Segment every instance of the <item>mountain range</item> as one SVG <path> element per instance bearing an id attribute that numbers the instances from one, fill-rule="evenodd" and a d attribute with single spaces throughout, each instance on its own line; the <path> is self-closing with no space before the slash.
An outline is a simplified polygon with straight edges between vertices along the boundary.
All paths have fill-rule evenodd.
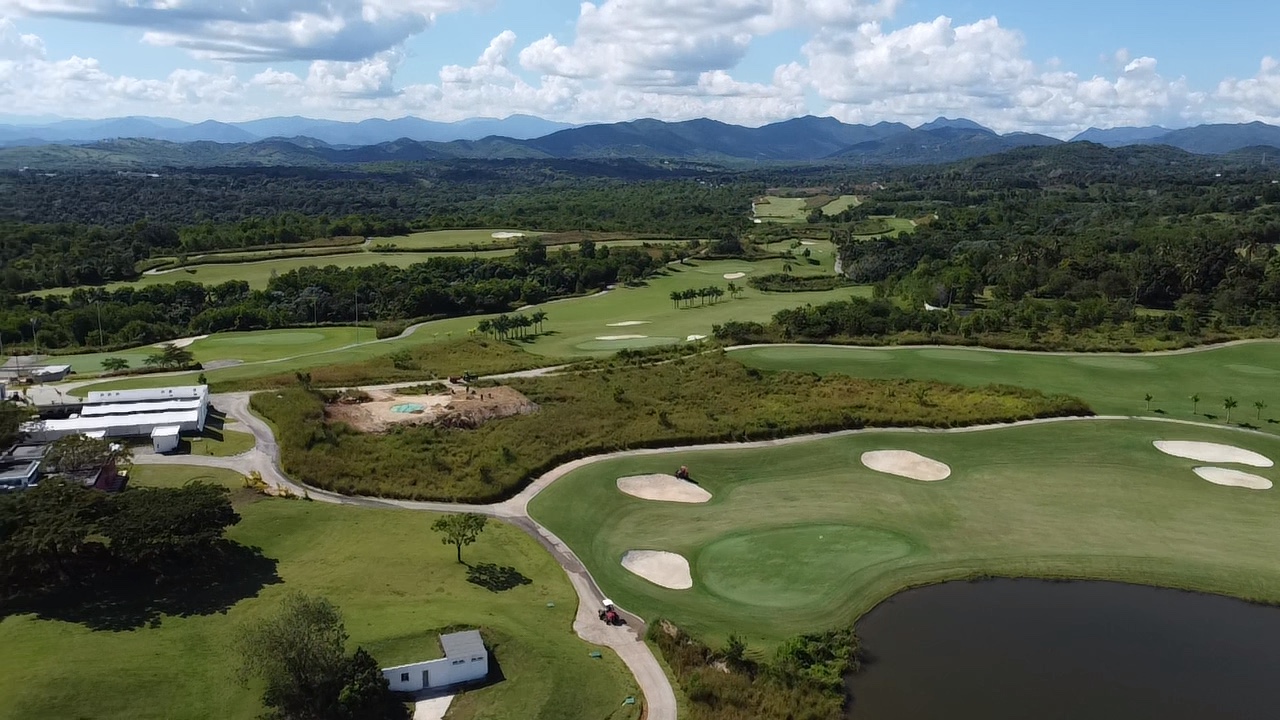
<path id="1" fill-rule="evenodd" d="M 237 124 L 215 123 L 184 124 L 153 118 L 129 118 L 112 121 L 66 121 L 49 125 L 60 132 L 88 134 L 148 126 L 152 135 L 69 144 L 28 144 L 0 149 L 0 167 L 51 169 L 90 166 L 124 169 L 229 166 L 326 166 L 381 162 L 406 162 L 457 159 L 593 159 L 630 158 L 649 161 L 690 161 L 722 164 L 823 162 L 886 165 L 935 164 L 991 155 L 1019 148 L 1062 145 L 1062 140 L 1031 133 L 999 134 L 970 120 L 941 118 L 915 128 L 885 121 L 874 125 L 850 125 L 828 117 L 806 116 L 751 129 L 704 118 L 674 123 L 650 119 L 566 128 L 537 118 L 516 116 L 502 120 L 477 120 L 443 124 L 411 118 L 344 123 L 298 118 L 276 118 Z M 1196 154 L 1223 154 L 1251 147 L 1264 157 L 1268 148 L 1280 147 L 1280 128 L 1260 123 L 1211 125 L 1175 130 L 1157 127 L 1090 129 L 1068 142 L 1090 142 L 1113 147 L 1129 145 L 1166 145 Z M 429 132 L 450 140 L 418 139 Z M 509 130 L 506 135 L 489 132 L 495 129 Z"/>

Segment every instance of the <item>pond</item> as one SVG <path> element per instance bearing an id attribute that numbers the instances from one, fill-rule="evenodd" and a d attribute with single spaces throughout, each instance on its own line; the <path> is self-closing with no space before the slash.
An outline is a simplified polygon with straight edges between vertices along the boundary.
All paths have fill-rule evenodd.
<path id="1" fill-rule="evenodd" d="M 1255 605 L 1227 598 L 1115 583 L 999 580 L 973 583 L 951 583 L 904 592 L 879 606 L 860 621 L 857 628 L 870 663 L 848 683 L 854 699 L 848 715 L 851 720 L 971 720 L 1088 718 L 1095 720 L 1154 718 L 1173 720 L 1280 717 L 1280 609 Z"/>

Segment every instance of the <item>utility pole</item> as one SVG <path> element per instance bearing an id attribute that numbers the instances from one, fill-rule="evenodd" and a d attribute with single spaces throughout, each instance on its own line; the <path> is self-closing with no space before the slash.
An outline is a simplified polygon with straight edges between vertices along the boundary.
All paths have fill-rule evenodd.
<path id="1" fill-rule="evenodd" d="M 34 355 L 38 357 L 39 351 L 37 333 L 38 318 L 33 317 L 30 322 L 32 327 L 33 335 Z"/>
<path id="2" fill-rule="evenodd" d="M 97 313 L 97 320 L 99 335 L 100 347 L 105 346 L 105 338 L 102 327 L 100 301 L 101 299 L 100 294 L 95 295 L 95 306 Z"/>
<path id="3" fill-rule="evenodd" d="M 359 322 L 358 289 L 358 284 L 355 289 L 355 343 L 358 344 L 359 340 L 359 331 L 360 327 Z"/>

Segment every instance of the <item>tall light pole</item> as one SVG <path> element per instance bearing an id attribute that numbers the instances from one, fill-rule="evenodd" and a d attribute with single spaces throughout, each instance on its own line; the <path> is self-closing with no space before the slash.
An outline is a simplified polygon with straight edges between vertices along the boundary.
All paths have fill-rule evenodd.
<path id="1" fill-rule="evenodd" d="M 38 357 L 38 344 L 37 331 L 38 319 L 33 316 L 30 321 L 32 327 L 33 335 L 34 355 Z"/>

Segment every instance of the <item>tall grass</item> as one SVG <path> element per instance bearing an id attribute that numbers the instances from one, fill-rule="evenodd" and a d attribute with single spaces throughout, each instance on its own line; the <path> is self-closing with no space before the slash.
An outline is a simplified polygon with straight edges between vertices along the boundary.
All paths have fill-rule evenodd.
<path id="1" fill-rule="evenodd" d="M 614 450 L 777 438 L 796 434 L 852 428 L 906 426 L 947 427 L 1014 421 L 1042 417 L 1091 414 L 1089 408 L 1078 399 L 1007 386 L 975 388 L 924 381 L 858 379 L 836 374 L 762 373 L 716 353 L 649 367 L 624 367 L 510 382 L 542 408 L 538 413 L 495 421 L 473 430 L 407 426 L 382 435 L 361 434 L 341 423 L 326 423 L 322 399 L 300 387 L 255 395 L 252 407 L 277 425 L 285 470 L 304 483 L 343 493 L 418 499 L 483 502 L 507 498 L 544 471 L 574 459 Z"/>

